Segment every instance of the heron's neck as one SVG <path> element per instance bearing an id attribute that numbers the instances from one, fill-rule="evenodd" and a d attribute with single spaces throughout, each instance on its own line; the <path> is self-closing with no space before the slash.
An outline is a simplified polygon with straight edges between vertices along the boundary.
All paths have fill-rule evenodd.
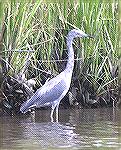
<path id="1" fill-rule="evenodd" d="M 72 44 L 73 40 L 73 39 L 67 37 L 67 42 L 68 56 L 68 60 L 66 66 L 66 71 L 73 73 L 71 72 L 73 72 L 74 64 L 74 53 Z"/>

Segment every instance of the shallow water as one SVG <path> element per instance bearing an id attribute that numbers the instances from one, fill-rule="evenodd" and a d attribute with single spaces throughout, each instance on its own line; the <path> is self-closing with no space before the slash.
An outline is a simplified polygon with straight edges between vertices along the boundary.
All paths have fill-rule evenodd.
<path id="1" fill-rule="evenodd" d="M 92 150 L 98 149 L 101 150 L 121 150 L 121 110 L 109 108 L 103 109 L 63 109 L 59 110 L 59 123 L 53 122 L 52 124 L 49 117 L 50 111 L 48 110 L 37 110 L 35 114 L 30 115 L 12 116 L 13 117 L 8 116 L 0 117 L 0 150 L 11 150 L 15 149 L 15 150 L 19 149 L 26 150 L 40 150 L 44 149 L 51 150 L 57 150 L 61 149 L 66 150 Z"/>

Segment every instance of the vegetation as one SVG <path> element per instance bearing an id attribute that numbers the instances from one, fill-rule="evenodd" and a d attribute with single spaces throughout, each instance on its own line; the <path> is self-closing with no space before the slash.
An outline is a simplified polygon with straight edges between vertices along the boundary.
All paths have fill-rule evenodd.
<path id="1" fill-rule="evenodd" d="M 1 96 L 0 104 L 4 111 L 14 111 L 18 112 L 20 106 L 23 101 L 26 101 L 27 97 L 33 95 L 33 88 L 30 88 L 30 83 L 36 81 L 36 85 L 34 86 L 34 90 L 41 86 L 48 78 L 52 78 L 64 69 L 67 59 L 66 40 L 66 36 L 69 31 L 74 28 L 78 28 L 89 34 L 94 35 L 94 39 L 77 39 L 74 41 L 75 57 L 75 64 L 71 87 L 68 95 L 69 99 L 68 104 L 86 107 L 91 107 L 116 106 L 118 99 L 118 60 L 120 56 L 118 41 L 118 2 L 107 2 L 91 1 L 79 0 L 75 1 L 71 0 L 69 1 L 65 0 L 63 2 L 49 2 L 37 0 L 36 2 L 31 1 L 27 2 L 26 1 L 16 2 L 12 0 L 10 2 L 0 3 L 1 14 L 0 19 L 1 21 L 0 26 L 0 45 L 1 53 L 0 51 L 1 61 L 0 70 L 1 78 L 0 82 L 1 86 Z M 67 106 L 64 101 L 62 101 L 62 105 Z"/>

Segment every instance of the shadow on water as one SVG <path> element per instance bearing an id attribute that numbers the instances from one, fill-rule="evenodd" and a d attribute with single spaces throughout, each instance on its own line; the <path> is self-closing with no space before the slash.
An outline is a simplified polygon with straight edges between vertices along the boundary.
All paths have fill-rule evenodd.
<path id="1" fill-rule="evenodd" d="M 42 149 L 49 149 L 47 150 L 56 149 L 75 149 L 87 149 L 85 150 L 92 149 L 115 149 L 117 150 L 121 148 L 121 121 L 120 123 L 121 115 L 121 110 L 109 108 L 103 109 L 70 109 L 72 110 L 67 109 L 59 110 L 59 123 L 53 122 L 55 123 L 50 123 L 50 116 L 49 118 L 50 110 L 37 110 L 35 114 L 30 115 L 12 116 L 14 117 L 6 116 L 0 118 L 0 149 L 21 149 L 30 150 L 37 149 L 35 150 Z"/>

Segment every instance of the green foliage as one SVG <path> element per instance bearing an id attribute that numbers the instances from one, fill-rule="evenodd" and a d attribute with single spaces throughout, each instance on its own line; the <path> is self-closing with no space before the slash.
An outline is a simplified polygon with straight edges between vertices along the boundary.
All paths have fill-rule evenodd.
<path id="1" fill-rule="evenodd" d="M 94 91 L 96 94 L 96 99 L 99 100 L 102 96 L 105 102 L 108 98 L 104 96 L 106 92 L 111 96 L 112 91 L 117 87 L 117 63 L 119 55 L 118 42 L 118 3 L 114 2 L 107 2 L 78 0 L 76 1 L 71 0 L 69 1 L 66 0 L 53 2 L 43 1 L 37 0 L 36 2 L 32 1 L 28 2 L 24 1 L 17 2 L 13 1 L 5 3 L 3 11 L 4 13 L 4 19 L 5 31 L 3 39 L 2 57 L 8 66 L 7 73 L 11 75 L 19 74 L 22 70 L 24 68 L 27 57 L 28 51 L 34 50 L 29 57 L 30 62 L 29 67 L 26 73 L 26 77 L 30 78 L 35 77 L 41 80 L 46 80 L 48 77 L 48 72 L 52 72 L 52 76 L 63 70 L 66 62 L 59 62 L 55 60 L 59 60 L 66 59 L 67 55 L 66 48 L 66 36 L 69 31 L 74 28 L 78 28 L 89 34 L 94 35 L 94 39 L 83 39 L 74 41 L 75 57 L 75 64 L 74 75 L 78 80 L 80 86 L 82 87 L 87 80 L 91 86 L 93 86 Z M 89 89 L 85 89 L 88 93 L 90 95 Z"/>

